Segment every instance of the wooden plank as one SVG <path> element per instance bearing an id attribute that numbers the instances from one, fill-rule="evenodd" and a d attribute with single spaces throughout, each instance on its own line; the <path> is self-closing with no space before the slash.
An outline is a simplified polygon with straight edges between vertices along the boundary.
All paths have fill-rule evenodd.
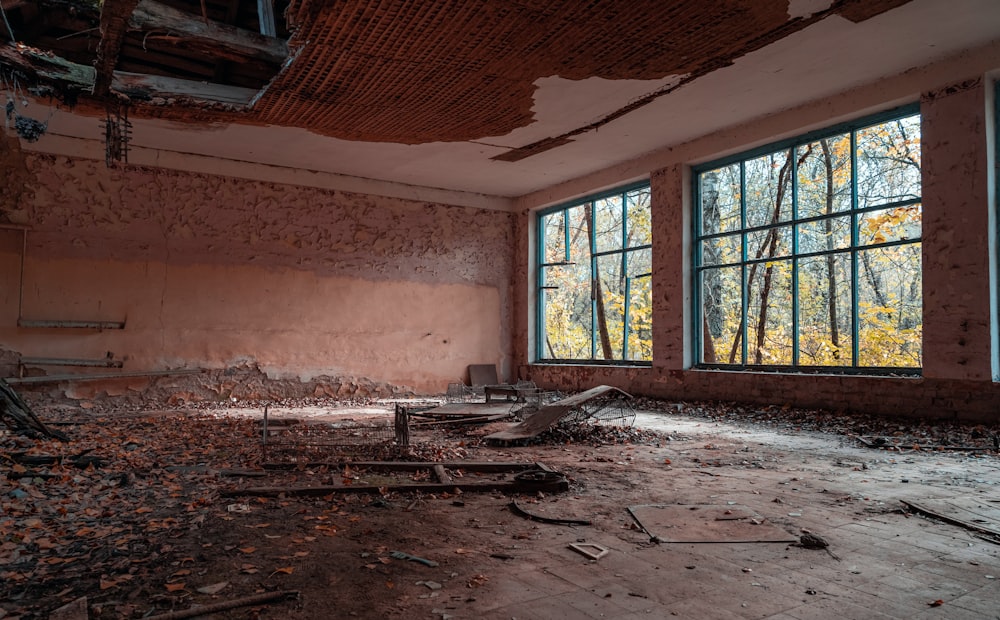
<path id="1" fill-rule="evenodd" d="M 448 469 L 460 469 L 467 472 L 490 473 L 512 473 L 535 469 L 541 469 L 545 471 L 555 471 L 539 463 L 529 462 L 507 462 L 445 461 L 437 463 L 427 462 L 393 461 L 345 461 L 341 462 L 309 463 L 308 467 L 314 468 L 318 467 L 339 468 L 346 466 L 356 469 L 362 469 L 376 471 L 393 471 L 408 472 L 431 469 L 436 464 Z M 270 470 L 291 469 L 297 469 L 301 465 L 294 463 L 267 463 L 262 466 Z"/>
<path id="2" fill-rule="evenodd" d="M 424 483 L 393 485 L 359 485 L 300 487 L 250 487 L 242 489 L 221 490 L 220 495 L 224 497 L 256 496 L 263 497 L 275 497 L 279 496 L 294 497 L 320 497 L 336 493 L 355 493 L 382 494 L 391 492 L 408 493 L 412 492 L 431 493 L 452 493 L 457 490 L 464 493 L 501 491 L 502 492 L 559 492 L 568 490 L 568 482 L 563 478 L 558 480 L 533 483 L 514 481 L 506 481 L 471 483 Z"/>
<path id="3" fill-rule="evenodd" d="M 257 93 L 255 89 L 243 88 L 161 76 L 147 75 L 115 71 L 114 90 L 132 97 L 182 97 L 241 106 L 246 106 Z"/>
<path id="4" fill-rule="evenodd" d="M 989 501 L 982 498 L 972 497 L 958 497 L 949 499 L 934 499 L 902 500 L 904 504 L 919 512 L 935 517 L 949 523 L 963 527 L 967 529 L 1000 537 L 1000 500 Z"/>
<path id="5" fill-rule="evenodd" d="M 474 387 L 480 387 L 488 385 L 493 385 L 499 383 L 497 369 L 495 364 L 473 364 L 468 366 L 468 370 L 470 379 L 470 384 Z"/>
<path id="6" fill-rule="evenodd" d="M 272 37 L 276 37 L 276 27 L 273 3 L 273 0 L 257 0 L 258 10 L 258 14 L 260 29 L 260 33 L 265 36 Z"/>
<path id="7" fill-rule="evenodd" d="M 0 47 L 0 61 L 25 73 L 28 77 L 51 82 L 56 82 L 68 88 L 89 91 L 93 90 L 96 74 L 94 67 L 73 63 L 55 55 L 30 47 L 5 44 Z"/>
<path id="8" fill-rule="evenodd" d="M 117 65 L 126 31 L 128 17 L 134 10 L 137 0 L 104 0 L 101 6 L 100 25 L 101 37 L 98 46 L 96 62 L 96 75 L 93 87 L 93 95 L 99 98 L 103 98 L 109 95 L 113 81 L 115 69 Z"/>
<path id="9" fill-rule="evenodd" d="M 182 38 L 186 45 L 201 43 L 208 49 L 225 56 L 227 51 L 238 58 L 256 58 L 280 65 L 288 57 L 288 48 L 286 42 L 212 20 L 202 20 L 198 16 L 178 10 L 154 0 L 140 0 L 128 21 L 131 29 L 142 31 L 167 31 Z"/>

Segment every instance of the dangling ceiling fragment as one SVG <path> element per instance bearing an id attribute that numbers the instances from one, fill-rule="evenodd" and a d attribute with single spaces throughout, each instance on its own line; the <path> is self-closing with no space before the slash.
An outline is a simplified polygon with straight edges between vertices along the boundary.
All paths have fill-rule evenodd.
<path id="1" fill-rule="evenodd" d="M 511 162 L 570 142 L 575 134 L 595 129 L 735 60 L 834 15 L 859 23 L 911 0 L 834 0 L 805 16 L 791 17 L 788 3 L 769 0 L 582 2 L 575 0 L 381 0 L 29 0 L 0 0 L 6 19 L 0 53 L 3 75 L 34 93 L 103 112 L 109 98 L 127 99 L 132 117 L 297 127 L 344 140 L 414 144 L 471 140 L 504 135 L 531 124 L 535 82 L 544 77 L 650 80 L 683 75 L 680 80 L 588 125 L 512 150 L 494 158 Z"/>

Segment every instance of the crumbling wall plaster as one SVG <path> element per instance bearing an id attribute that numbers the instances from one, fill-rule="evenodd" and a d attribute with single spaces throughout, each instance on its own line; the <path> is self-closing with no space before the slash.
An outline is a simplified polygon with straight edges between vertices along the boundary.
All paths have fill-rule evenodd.
<path id="1" fill-rule="evenodd" d="M 434 282 L 489 284 L 509 283 L 512 223 L 509 215 L 490 211 L 335 191 L 239 180 L 219 176 L 152 169 L 107 170 L 100 162 L 30 153 L 25 159 L 34 179 L 31 190 L 33 247 L 53 257 L 105 257 L 109 251 L 113 258 L 125 260 L 169 257 L 171 263 L 252 264 L 310 270 L 322 276 L 339 275 L 354 277 L 362 270 L 368 280 L 400 279 Z"/>
<path id="2" fill-rule="evenodd" d="M 186 366 L 215 368 L 249 361 L 272 377 L 360 377 L 421 392 L 443 392 L 449 382 L 461 380 L 468 363 L 496 363 L 506 375 L 511 365 L 510 335 L 513 223 L 509 213 L 153 169 L 108 169 L 98 162 L 32 154 L 24 157 L 31 181 L 19 203 L 31 221 L 24 271 L 23 315 L 32 319 L 126 320 L 126 329 L 103 331 L 18 329 L 6 320 L 0 328 L 0 343 L 29 356 L 100 357 L 110 350 L 132 370 Z M 2 311 L 9 320 L 10 301 L 5 295 Z"/>

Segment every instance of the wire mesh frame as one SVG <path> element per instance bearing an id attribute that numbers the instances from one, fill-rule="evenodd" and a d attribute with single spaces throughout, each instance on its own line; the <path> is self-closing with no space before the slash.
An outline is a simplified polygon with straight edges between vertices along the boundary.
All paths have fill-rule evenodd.
<path id="1" fill-rule="evenodd" d="M 111 168 L 120 163 L 128 164 L 128 154 L 131 137 L 132 125 L 128 118 L 128 103 L 119 101 L 115 104 L 109 106 L 106 112 L 106 118 L 103 124 L 106 154 L 106 167 Z"/>
<path id="2" fill-rule="evenodd" d="M 511 406 L 510 411 L 511 415 L 522 420 L 536 412 L 542 407 L 557 401 L 565 397 L 564 394 L 558 391 L 548 391 L 537 388 L 529 389 L 519 393 L 520 397 L 524 400 L 516 402 Z"/>
<path id="3" fill-rule="evenodd" d="M 447 388 L 446 397 L 446 402 L 451 403 L 463 403 L 474 402 L 486 396 L 484 390 L 481 386 L 478 390 L 462 383 L 449 383 Z"/>
<path id="4" fill-rule="evenodd" d="M 619 397 L 608 398 L 595 400 L 581 405 L 573 410 L 569 415 L 562 419 L 562 423 L 566 425 L 576 425 L 586 423 L 595 423 L 609 426 L 630 427 L 635 423 L 636 412 L 628 399 Z"/>

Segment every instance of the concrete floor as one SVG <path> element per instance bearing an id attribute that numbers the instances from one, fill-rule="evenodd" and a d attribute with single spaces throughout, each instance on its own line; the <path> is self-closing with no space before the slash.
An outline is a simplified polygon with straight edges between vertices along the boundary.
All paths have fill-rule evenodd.
<path id="1" fill-rule="evenodd" d="M 489 570 L 489 582 L 474 590 L 448 586 L 434 596 L 431 617 L 509 620 L 588 618 L 640 619 L 655 618 L 808 620 L 885 618 L 971 620 L 1000 618 L 1000 546 L 959 527 L 902 512 L 901 498 L 977 496 L 989 501 L 1000 501 L 1000 462 L 996 455 L 978 457 L 951 453 L 897 453 L 861 448 L 851 439 L 833 435 L 752 428 L 657 414 L 639 414 L 638 425 L 671 433 L 676 440 L 660 446 L 630 450 L 626 461 L 589 463 L 588 450 L 575 448 L 563 468 L 588 487 L 584 495 L 557 500 L 550 509 L 568 511 L 575 505 L 595 506 L 602 498 L 613 506 L 592 529 L 541 525 L 530 543 L 507 545 L 516 550 L 517 560 Z M 768 515 L 768 520 L 794 534 L 805 528 L 824 536 L 839 560 L 824 552 L 780 543 L 678 543 L 656 544 L 630 526 L 626 505 L 656 502 L 702 503 L 742 505 Z M 600 483 L 600 472 L 610 469 L 649 473 L 644 483 L 624 492 Z M 587 560 L 566 546 L 582 540 L 606 546 L 611 553 L 596 561 Z M 502 529 L 492 533 L 509 540 Z"/>

